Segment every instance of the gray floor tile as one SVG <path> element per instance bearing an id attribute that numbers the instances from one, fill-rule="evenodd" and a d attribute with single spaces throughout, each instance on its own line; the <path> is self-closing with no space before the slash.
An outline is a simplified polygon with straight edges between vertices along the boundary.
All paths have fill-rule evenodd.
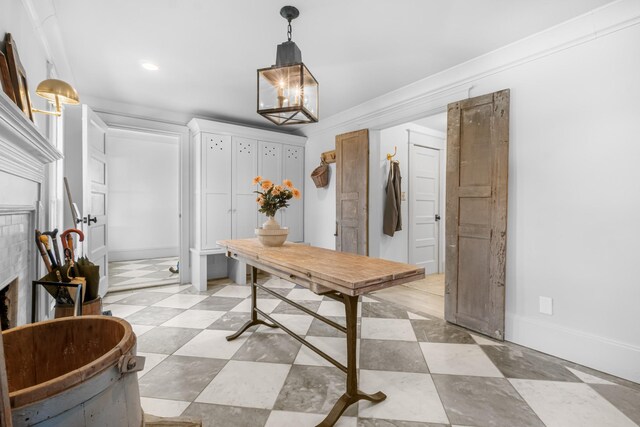
<path id="1" fill-rule="evenodd" d="M 442 320 L 411 320 L 411 323 L 418 341 L 423 342 L 448 343 L 469 344 L 476 344 L 470 334 L 460 328 L 451 325 Z"/>
<path id="2" fill-rule="evenodd" d="M 433 379 L 450 421 L 453 424 L 476 426 L 511 427 L 545 427 L 542 422 L 506 379 L 445 375 L 432 375 Z"/>
<path id="3" fill-rule="evenodd" d="M 358 421 L 357 427 L 448 427 L 447 424 L 415 422 L 407 421 L 391 420 L 375 419 L 359 418 Z"/>
<path id="4" fill-rule="evenodd" d="M 339 398 L 345 391 L 345 375 L 335 367 L 322 367 L 293 365 L 276 401 L 273 409 L 278 410 L 325 414 L 329 412 Z M 347 416 L 357 416 L 357 405 L 353 405 L 343 414 Z"/>
<path id="5" fill-rule="evenodd" d="M 362 339 L 360 342 L 360 363 L 359 367 L 362 369 L 424 373 L 428 373 L 429 371 L 419 344 L 420 343 L 414 342 L 380 340 L 374 340 Z"/>
<path id="6" fill-rule="evenodd" d="M 288 293 L 289 293 L 291 289 L 283 288 L 270 288 L 268 289 L 282 296 L 286 297 Z M 257 291 L 257 297 L 260 298 L 267 298 L 269 299 L 278 298 L 274 296 L 263 290 L 258 288 Z"/>
<path id="7" fill-rule="evenodd" d="M 203 427 L 263 427 L 268 419 L 270 412 L 269 410 L 254 408 L 247 408 L 232 406 L 198 403 L 192 403 L 183 413 L 184 416 L 189 416 L 201 418 Z"/>
<path id="8" fill-rule="evenodd" d="M 246 322 L 250 320 L 250 313 L 240 312 L 228 312 L 208 327 L 207 329 L 235 331 L 239 330 Z M 253 326 L 246 331 L 252 332 L 258 329 L 258 326 Z"/>
<path id="9" fill-rule="evenodd" d="M 151 305 L 164 299 L 170 296 L 169 294 L 156 292 L 139 292 L 118 301 L 119 304 L 142 305 Z"/>
<path id="10" fill-rule="evenodd" d="M 408 319 L 407 311 L 397 306 L 384 302 L 375 303 L 369 302 L 362 302 L 362 317 L 394 318 L 397 319 Z"/>
<path id="11" fill-rule="evenodd" d="M 234 355 L 231 359 L 235 360 L 276 363 L 292 364 L 300 350 L 301 344 L 290 336 L 284 334 L 266 333 L 257 332 L 252 334 Z"/>
<path id="12" fill-rule="evenodd" d="M 274 314 L 300 314 L 305 313 L 298 309 L 283 301 L 271 312 Z M 296 301 L 297 303 L 314 312 L 315 313 L 319 309 L 321 302 L 319 301 Z M 288 292 L 291 289 L 284 289 Z"/>
<path id="13" fill-rule="evenodd" d="M 173 308 L 159 307 L 147 307 L 125 318 L 129 323 L 139 325 L 145 325 L 158 326 L 185 311 L 186 310 Z M 165 295 L 170 296 L 170 293 Z"/>
<path id="14" fill-rule="evenodd" d="M 138 339 L 137 350 L 141 352 L 150 353 L 171 354 L 173 353 L 201 332 L 201 330 L 189 328 L 165 327 L 159 326 L 147 332 Z"/>
<path id="15" fill-rule="evenodd" d="M 180 292 L 181 294 L 198 295 L 211 295 L 218 291 L 219 291 L 224 288 L 225 285 L 220 284 L 218 285 L 213 285 L 209 284 L 207 289 L 203 291 L 198 290 L 192 286 Z"/>
<path id="16" fill-rule="evenodd" d="M 617 385 L 591 384 L 590 386 L 629 418 L 637 424 L 640 425 L 640 392 L 628 388 L 624 386 Z"/>
<path id="17" fill-rule="evenodd" d="M 560 381 L 581 382 L 578 378 L 560 363 L 552 360 L 547 356 L 536 353 L 532 351 L 508 346 L 481 346 L 483 350 L 505 377 L 510 378 L 555 381 Z"/>
<path id="18" fill-rule="evenodd" d="M 202 310 L 225 311 L 229 311 L 240 303 L 245 299 L 243 298 L 219 297 L 214 296 L 210 296 L 210 297 L 191 307 L 191 309 Z"/>
<path id="19" fill-rule="evenodd" d="M 140 379 L 139 383 L 141 396 L 148 397 L 178 400 L 193 401 L 225 365 L 227 360 L 181 356 L 169 356 Z"/>
<path id="20" fill-rule="evenodd" d="M 319 320 L 314 318 L 308 331 L 307 332 L 307 336 L 334 337 L 338 337 L 342 338 L 346 337 L 346 334 L 334 328 Z M 347 325 L 345 317 L 339 317 L 325 316 L 329 319 L 343 326 Z M 359 317 L 358 322 L 358 336 L 360 333 L 360 324 L 361 322 Z"/>

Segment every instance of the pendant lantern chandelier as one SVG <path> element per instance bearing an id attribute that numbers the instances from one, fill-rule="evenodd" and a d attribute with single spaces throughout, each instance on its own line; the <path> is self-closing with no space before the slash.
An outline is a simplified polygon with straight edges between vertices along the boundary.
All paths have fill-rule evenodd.
<path id="1" fill-rule="evenodd" d="M 275 65 L 270 67 L 257 70 L 258 85 L 257 106 L 257 112 L 277 125 L 314 123 L 318 121 L 319 91 L 319 84 L 302 61 L 301 51 L 291 39 L 292 32 L 291 21 L 299 16 L 299 10 L 292 6 L 285 6 L 280 11 L 280 15 L 288 21 L 288 40 L 278 45 Z"/>

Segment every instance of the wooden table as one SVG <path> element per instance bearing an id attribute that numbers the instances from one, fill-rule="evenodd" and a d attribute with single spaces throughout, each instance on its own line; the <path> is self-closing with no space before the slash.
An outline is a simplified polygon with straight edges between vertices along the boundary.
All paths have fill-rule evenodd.
<path id="1" fill-rule="evenodd" d="M 255 239 L 243 239 L 241 240 L 227 240 L 216 242 L 226 250 L 226 256 L 251 265 L 251 319 L 235 333 L 226 338 L 230 341 L 235 339 L 252 326 L 261 324 L 271 327 L 278 327 L 347 374 L 346 391 L 338 400 L 327 416 L 318 426 L 325 427 L 333 426 L 345 410 L 352 404 L 360 400 L 378 402 L 387 398 L 384 393 L 365 394 L 358 389 L 356 362 L 357 328 L 357 305 L 359 296 L 369 292 L 425 278 L 424 268 L 396 262 L 287 242 L 284 246 L 275 248 L 264 247 Z M 347 346 L 347 363 L 346 367 L 256 307 L 258 288 L 339 330 L 346 334 Z M 302 286 L 317 294 L 342 302 L 345 306 L 346 327 L 326 318 L 291 300 L 257 283 L 256 278 L 258 269 Z M 258 319 L 259 315 L 268 321 Z"/>

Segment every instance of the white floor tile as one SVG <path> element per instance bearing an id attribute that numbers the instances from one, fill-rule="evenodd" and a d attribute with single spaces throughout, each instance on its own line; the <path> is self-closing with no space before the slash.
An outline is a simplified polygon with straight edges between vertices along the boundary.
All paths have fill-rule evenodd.
<path id="1" fill-rule="evenodd" d="M 257 307 L 265 313 L 270 314 L 282 300 L 276 299 L 257 299 Z M 233 312 L 244 312 L 251 313 L 251 299 L 246 299 L 229 311 Z"/>
<path id="2" fill-rule="evenodd" d="M 615 384 L 604 379 L 595 376 L 570 368 L 566 368 L 570 371 L 580 379 L 584 382 L 590 384 L 606 384 L 610 385 Z M 640 402 L 637 403 L 640 405 Z"/>
<path id="3" fill-rule="evenodd" d="M 431 377 L 427 374 L 361 370 L 359 389 L 367 393 L 384 392 L 387 396 L 386 400 L 374 404 L 363 401 L 359 401 L 359 418 L 376 418 L 409 421 L 439 423 L 448 424 L 449 422 L 443 406 Z"/>
<path id="4" fill-rule="evenodd" d="M 246 298 L 251 295 L 251 287 L 247 285 L 248 286 L 238 285 L 229 285 L 212 295 L 220 298 L 221 297 Z"/>
<path id="5" fill-rule="evenodd" d="M 563 427 L 570 426 L 593 427 L 636 427 L 635 423 L 628 418 L 587 384 L 578 383 L 510 379 L 512 384 L 547 427 Z"/>
<path id="6" fill-rule="evenodd" d="M 119 304 L 111 304 L 103 306 L 103 310 L 111 310 L 113 316 L 116 317 L 124 318 L 141 310 L 147 307 L 145 306 L 133 305 Z"/>
<path id="7" fill-rule="evenodd" d="M 327 415 L 296 412 L 278 411 L 272 411 L 270 414 L 265 427 L 276 427 L 291 426 L 306 427 L 317 426 Z M 335 427 L 357 427 L 357 417 L 348 417 L 342 416 L 335 425 Z"/>
<path id="8" fill-rule="evenodd" d="M 105 296 L 102 300 L 102 303 L 106 305 L 107 304 L 111 304 L 121 300 L 135 294 L 135 292 L 117 292 L 115 293 L 110 293 Z"/>
<path id="9" fill-rule="evenodd" d="M 217 330 L 211 330 L 205 329 L 188 342 L 174 353 L 175 355 L 225 359 L 230 359 L 244 343 L 251 333 L 246 332 L 238 338 L 232 341 L 227 341 L 226 336 L 233 334 L 233 331 Z"/>
<path id="10" fill-rule="evenodd" d="M 185 409 L 190 405 L 190 402 L 185 401 L 181 401 L 143 397 L 141 397 L 140 400 L 141 405 L 145 413 L 161 417 L 179 417 Z"/>
<path id="11" fill-rule="evenodd" d="M 361 338 L 366 339 L 396 340 L 405 341 L 417 341 L 413 328 L 409 320 L 404 319 L 370 318 L 366 317 L 361 319 Z"/>
<path id="12" fill-rule="evenodd" d="M 316 294 L 306 289 L 293 289 L 287 294 L 287 298 L 297 301 L 303 300 L 310 301 L 322 301 L 324 297 L 321 295 Z"/>
<path id="13" fill-rule="evenodd" d="M 433 343 L 420 343 L 420 345 L 429 369 L 430 373 L 441 374 L 494 377 L 503 377 L 502 373 L 498 370 L 481 348 L 477 345 L 473 344 Z"/>
<path id="14" fill-rule="evenodd" d="M 188 309 L 191 307 L 209 297 L 205 295 L 175 294 L 157 303 L 153 304 L 153 306 L 158 307 L 166 307 L 173 308 Z"/>
<path id="15" fill-rule="evenodd" d="M 232 360 L 224 367 L 198 397 L 196 402 L 268 409 L 272 409 L 289 372 L 290 365 L 270 363 L 234 361 Z"/>
<path id="16" fill-rule="evenodd" d="M 137 373 L 139 378 L 146 374 L 166 358 L 169 356 L 165 354 L 152 353 L 148 353 L 138 352 L 137 355 L 145 357 L 145 365 L 143 370 Z"/>
<path id="17" fill-rule="evenodd" d="M 154 292 L 158 292 L 174 294 L 190 288 L 193 286 L 189 284 L 183 285 L 179 285 L 175 284 L 177 285 L 173 285 L 158 287 L 153 287 L 151 290 Z"/>
<path id="18" fill-rule="evenodd" d="M 345 317 L 345 307 L 343 303 L 335 301 L 322 301 L 317 313 L 323 316 L 340 316 Z"/>
<path id="19" fill-rule="evenodd" d="M 272 278 L 265 282 L 264 285 L 265 286 L 269 288 L 276 288 L 291 289 L 295 287 L 295 284 L 280 278 Z"/>
<path id="20" fill-rule="evenodd" d="M 377 303 L 380 301 L 364 296 L 362 297 L 361 298 L 361 302 L 366 302 Z"/>
<path id="21" fill-rule="evenodd" d="M 113 275 L 115 277 L 124 277 L 135 278 L 147 275 L 154 272 L 154 270 L 146 270 L 143 269 L 139 270 L 129 270 Z"/>
<path id="22" fill-rule="evenodd" d="M 310 336 L 305 338 L 309 342 L 336 360 L 346 366 L 347 357 L 346 350 L 346 341 L 344 338 L 330 337 L 320 337 Z M 333 365 L 317 354 L 305 346 L 302 346 L 293 364 L 301 365 L 322 366 L 333 366 Z M 359 361 L 360 346 L 358 341 L 356 353 L 356 360 Z"/>
<path id="23" fill-rule="evenodd" d="M 133 330 L 137 337 L 141 336 L 145 333 L 154 328 L 156 326 L 144 325 L 139 325 L 133 324 L 131 325 L 133 329 Z"/>
<path id="24" fill-rule="evenodd" d="M 312 317 L 304 315 L 282 314 L 270 314 L 273 318 L 298 335 L 306 335 L 313 319 Z M 265 326 L 260 326 L 258 330 L 259 332 L 274 333 L 280 333 L 284 334 L 285 332 L 279 328 L 272 328 Z"/>
<path id="25" fill-rule="evenodd" d="M 505 345 L 501 343 L 496 341 L 493 341 L 479 335 L 471 334 L 470 333 L 471 336 L 477 344 L 482 345 L 504 346 Z"/>
<path id="26" fill-rule="evenodd" d="M 187 328 L 205 329 L 219 318 L 227 312 L 220 311 L 198 310 L 190 309 L 174 317 L 160 326 L 182 327 Z"/>
<path id="27" fill-rule="evenodd" d="M 129 264 L 124 264 L 113 267 L 115 271 L 116 270 L 135 270 L 140 269 L 151 266 L 150 264 L 134 263 L 127 263 Z"/>
<path id="28" fill-rule="evenodd" d="M 430 320 L 427 318 L 422 316 L 411 312 L 407 312 L 409 319 L 416 320 Z"/>

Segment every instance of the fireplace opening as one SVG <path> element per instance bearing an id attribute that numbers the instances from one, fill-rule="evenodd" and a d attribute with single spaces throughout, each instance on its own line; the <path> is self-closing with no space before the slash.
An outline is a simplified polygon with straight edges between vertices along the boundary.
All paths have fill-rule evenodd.
<path id="1" fill-rule="evenodd" d="M 16 326 L 17 321 L 18 293 L 18 279 L 13 279 L 7 286 L 0 290 L 0 326 L 3 331 Z"/>

